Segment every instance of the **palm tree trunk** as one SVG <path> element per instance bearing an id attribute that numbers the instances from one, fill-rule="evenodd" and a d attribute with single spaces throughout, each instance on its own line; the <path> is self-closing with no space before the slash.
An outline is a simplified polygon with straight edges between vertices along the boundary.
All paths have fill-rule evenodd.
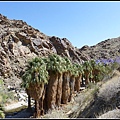
<path id="1" fill-rule="evenodd" d="M 89 74 L 87 74 L 86 77 L 86 85 L 88 85 L 89 81 Z"/>
<path id="2" fill-rule="evenodd" d="M 39 104 L 39 100 L 35 100 L 35 112 L 34 116 L 35 118 L 39 118 L 40 117 L 40 113 Z"/>
<path id="3" fill-rule="evenodd" d="M 56 104 L 59 108 L 60 107 L 62 95 L 62 84 L 63 78 L 62 80 L 63 74 L 60 74 L 59 72 L 58 77 L 58 82 L 57 89 L 56 100 Z"/>
<path id="4" fill-rule="evenodd" d="M 62 101 L 60 101 L 64 104 L 67 104 L 69 98 L 70 92 L 70 85 L 69 87 L 70 78 L 69 73 L 65 72 L 64 74 L 63 72 L 63 78 L 62 91 L 62 99 L 61 97 Z"/>
<path id="5" fill-rule="evenodd" d="M 79 76 L 75 78 L 75 91 L 79 92 L 80 90 L 81 83 L 81 79 L 82 75 L 80 74 Z"/>
<path id="6" fill-rule="evenodd" d="M 28 108 L 30 111 L 31 107 L 31 98 L 29 94 L 28 96 Z"/>
<path id="7" fill-rule="evenodd" d="M 75 76 L 73 74 L 70 78 L 70 90 L 69 103 L 71 101 L 73 96 L 74 90 L 75 78 Z"/>
<path id="8" fill-rule="evenodd" d="M 41 97 L 43 93 L 44 89 L 44 83 L 39 84 L 35 83 L 31 83 L 29 86 L 29 88 L 27 90 L 29 94 L 35 101 L 35 115 L 34 113 L 35 118 L 36 118 L 40 117 L 40 113 L 39 104 L 39 100 Z"/>
<path id="9" fill-rule="evenodd" d="M 39 108 L 41 112 L 41 115 L 44 115 L 44 106 L 42 105 L 44 105 L 43 101 L 44 103 L 45 93 L 45 88 L 44 86 L 44 90 L 42 95 L 39 101 Z"/>
<path id="10" fill-rule="evenodd" d="M 47 96 L 47 103 L 48 109 L 54 109 L 56 105 L 55 106 L 56 102 L 56 96 L 57 90 L 58 78 L 58 74 L 57 73 L 53 73 L 52 70 L 50 73 L 49 71 L 50 78 L 48 83 Z"/>
<path id="11" fill-rule="evenodd" d="M 47 101 L 48 103 L 47 98 L 47 94 L 48 88 L 48 84 L 45 84 L 45 97 L 43 103 L 44 111 L 47 112 L 48 108 L 48 104 Z"/>
<path id="12" fill-rule="evenodd" d="M 31 108 L 31 99 L 28 89 L 26 89 L 26 92 L 28 96 L 28 106 L 27 110 L 29 111 L 33 110 Z"/>
<path id="13" fill-rule="evenodd" d="M 100 71 L 96 69 L 95 68 L 92 72 L 93 78 L 92 79 L 93 83 L 96 83 L 97 81 L 96 76 L 98 76 Z"/>
<path id="14" fill-rule="evenodd" d="M 85 73 L 85 85 L 88 85 L 89 81 L 89 72 L 85 72 L 84 75 Z"/>

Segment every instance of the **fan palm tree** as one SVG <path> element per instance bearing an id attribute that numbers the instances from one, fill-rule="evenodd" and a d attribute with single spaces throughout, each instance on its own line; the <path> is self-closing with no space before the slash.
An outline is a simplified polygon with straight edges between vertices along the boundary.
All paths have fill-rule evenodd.
<path id="1" fill-rule="evenodd" d="M 69 81 L 70 86 L 70 90 L 69 103 L 71 101 L 73 96 L 75 84 L 75 77 L 79 76 L 78 75 L 78 71 L 76 66 L 77 65 L 73 63 L 71 68 L 70 71 L 70 83 Z"/>
<path id="2" fill-rule="evenodd" d="M 90 78 L 90 82 L 95 82 L 98 74 L 100 73 L 99 66 L 99 62 L 97 65 L 95 61 L 96 60 L 91 60 L 89 61 L 92 67 L 92 77 Z"/>
<path id="3" fill-rule="evenodd" d="M 56 105 L 59 106 L 61 102 L 62 90 L 62 74 L 65 68 L 64 67 L 64 59 L 58 55 L 56 54 L 52 54 L 48 56 L 48 60 L 49 58 L 48 62 L 47 67 L 49 74 L 50 77 L 47 88 L 47 105 L 48 103 L 47 107 L 48 105 L 47 109 L 54 109 Z"/>
<path id="4" fill-rule="evenodd" d="M 83 68 L 85 80 L 85 84 L 88 85 L 90 76 L 92 75 L 92 67 L 90 63 L 90 61 L 85 61 L 83 64 Z"/>
<path id="5" fill-rule="evenodd" d="M 82 81 L 81 77 L 82 79 L 82 75 L 84 72 L 81 64 L 75 64 L 77 69 L 76 73 L 77 71 L 77 74 L 75 78 L 75 89 L 78 93 L 80 89 L 80 86 Z"/>
<path id="6" fill-rule="evenodd" d="M 36 58 L 38 57 L 35 58 L 28 62 L 28 64 L 25 72 L 22 77 L 23 83 L 22 81 L 22 86 L 26 88 L 27 91 L 26 91 L 28 95 L 34 99 L 36 104 L 35 105 L 35 116 L 36 118 L 40 117 L 41 112 L 39 108 L 39 100 L 41 97 L 43 93 L 44 89 L 44 84 L 48 83 L 48 73 L 46 69 L 46 66 L 45 62 L 41 59 L 43 58 Z"/>
<path id="7" fill-rule="evenodd" d="M 64 57 L 65 62 L 64 67 L 65 65 L 65 71 L 63 73 L 63 78 L 62 91 L 62 102 L 63 104 L 67 104 L 69 98 L 70 92 L 70 83 L 69 85 L 70 79 L 70 72 L 72 67 L 72 63 L 68 57 Z"/>

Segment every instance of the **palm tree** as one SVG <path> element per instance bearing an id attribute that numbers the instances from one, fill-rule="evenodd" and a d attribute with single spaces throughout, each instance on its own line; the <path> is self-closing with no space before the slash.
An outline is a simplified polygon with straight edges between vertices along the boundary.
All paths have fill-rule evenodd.
<path id="1" fill-rule="evenodd" d="M 48 62 L 47 67 L 49 74 L 50 77 L 47 88 L 47 102 L 48 106 L 47 104 L 48 108 L 46 109 L 51 109 L 55 108 L 56 105 L 59 106 L 61 102 L 62 90 L 62 74 L 65 68 L 64 67 L 64 59 L 58 55 L 56 54 L 52 54 L 48 56 L 48 60 L 49 58 Z"/>
<path id="2" fill-rule="evenodd" d="M 85 84 L 88 85 L 89 81 L 89 78 L 92 74 L 92 67 L 90 63 L 90 61 L 85 61 L 83 64 L 83 68 L 85 80 Z"/>
<path id="3" fill-rule="evenodd" d="M 22 77 L 23 83 L 22 81 L 22 86 L 26 88 L 27 91 L 26 91 L 28 95 L 34 99 L 35 101 L 35 116 L 36 118 L 40 117 L 41 112 L 39 108 L 39 100 L 41 97 L 43 93 L 44 89 L 44 84 L 48 83 L 48 73 L 46 69 L 46 65 L 44 61 L 43 62 L 42 58 L 36 58 L 38 57 L 34 58 L 30 61 L 29 61 L 25 72 Z"/>
<path id="4" fill-rule="evenodd" d="M 65 64 L 65 59 L 59 56 L 58 58 L 60 67 L 61 67 L 59 72 L 58 73 L 58 82 L 57 89 L 56 100 L 56 104 L 59 108 L 60 107 L 62 96 L 62 90 L 63 76 L 63 72 L 64 72 L 66 67 Z"/>
<path id="5" fill-rule="evenodd" d="M 90 80 L 90 82 L 95 82 L 97 78 L 97 74 L 98 75 L 100 71 L 99 70 L 99 64 L 100 63 L 96 64 L 95 60 L 91 60 L 89 61 L 92 67 L 92 76 Z"/>
<path id="6" fill-rule="evenodd" d="M 65 71 L 63 73 L 63 78 L 62 91 L 62 102 L 63 104 L 67 104 L 69 98 L 70 92 L 70 83 L 69 85 L 70 79 L 70 72 L 72 68 L 72 63 L 68 57 L 64 57 L 65 63 L 64 67 L 65 65 Z"/>
<path id="7" fill-rule="evenodd" d="M 77 71 L 77 74 L 75 78 L 75 89 L 78 93 L 79 92 L 81 83 L 82 82 L 81 78 L 82 80 L 82 75 L 84 72 L 81 64 L 75 64 L 77 69 L 76 73 Z"/>
<path id="8" fill-rule="evenodd" d="M 75 63 L 73 63 L 71 68 L 70 71 L 70 83 L 69 81 L 70 86 L 70 90 L 69 103 L 71 101 L 73 96 L 75 84 L 75 77 L 79 76 L 78 75 L 78 71 Z"/>

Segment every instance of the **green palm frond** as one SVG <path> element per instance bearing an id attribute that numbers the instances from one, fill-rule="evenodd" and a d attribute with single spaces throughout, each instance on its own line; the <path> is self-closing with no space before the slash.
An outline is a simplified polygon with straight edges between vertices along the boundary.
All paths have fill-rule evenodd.
<path id="1" fill-rule="evenodd" d="M 72 68 L 72 63 L 68 57 L 64 57 L 65 63 L 64 65 L 65 69 L 66 72 L 70 72 Z"/>
<path id="2" fill-rule="evenodd" d="M 61 56 L 60 56 L 56 54 L 50 54 L 48 57 L 49 60 L 48 61 L 47 68 L 48 70 L 56 72 L 61 73 L 65 70 L 65 65 L 64 67 L 65 63 L 64 57 L 63 59 Z"/>
<path id="3" fill-rule="evenodd" d="M 22 83 L 22 87 L 26 87 L 25 88 L 29 87 L 30 82 L 31 83 L 36 83 L 34 82 L 39 83 L 43 83 L 41 82 L 46 83 L 48 83 L 48 79 L 49 75 L 48 77 L 48 72 L 46 68 L 46 64 L 43 59 L 44 58 L 39 58 L 37 57 L 28 62 L 27 67 L 26 65 L 26 70 L 22 77 L 23 82 Z"/>
<path id="4" fill-rule="evenodd" d="M 70 71 L 71 75 L 78 76 L 79 74 L 79 72 L 75 63 L 74 64 L 73 62 L 72 67 Z"/>
<path id="5" fill-rule="evenodd" d="M 83 64 L 83 70 L 86 71 L 90 72 L 92 70 L 92 66 L 90 62 L 91 61 L 85 61 Z"/>
<path id="6" fill-rule="evenodd" d="M 78 74 L 83 74 L 84 73 L 83 69 L 82 64 L 75 64 L 77 68 L 78 72 Z"/>

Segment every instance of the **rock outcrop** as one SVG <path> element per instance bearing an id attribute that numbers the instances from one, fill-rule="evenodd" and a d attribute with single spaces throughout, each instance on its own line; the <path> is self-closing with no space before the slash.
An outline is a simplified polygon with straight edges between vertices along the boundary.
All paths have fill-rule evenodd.
<path id="1" fill-rule="evenodd" d="M 90 46 L 86 45 L 79 49 L 79 51 L 85 54 L 91 58 L 91 59 L 95 59 L 95 60 L 103 58 L 104 59 L 106 59 L 113 58 L 113 59 L 117 57 L 118 56 L 119 58 L 120 54 L 120 37 L 116 38 L 114 38 L 105 40 L 93 46 Z"/>
<path id="2" fill-rule="evenodd" d="M 51 53 L 56 53 L 62 56 L 67 56 L 74 62 L 81 63 L 85 60 L 86 60 L 90 59 L 85 55 L 83 54 L 70 43 L 70 41 L 65 38 L 60 38 L 53 36 L 48 36 L 39 31 L 39 30 L 32 27 L 25 22 L 21 20 L 11 20 L 7 18 L 7 17 L 0 14 L 0 79 L 3 79 L 4 81 L 7 86 L 10 85 L 13 89 L 17 87 L 19 88 L 20 82 L 21 82 L 21 78 L 20 78 L 27 62 L 29 60 L 37 56 L 46 56 L 50 54 Z"/>

